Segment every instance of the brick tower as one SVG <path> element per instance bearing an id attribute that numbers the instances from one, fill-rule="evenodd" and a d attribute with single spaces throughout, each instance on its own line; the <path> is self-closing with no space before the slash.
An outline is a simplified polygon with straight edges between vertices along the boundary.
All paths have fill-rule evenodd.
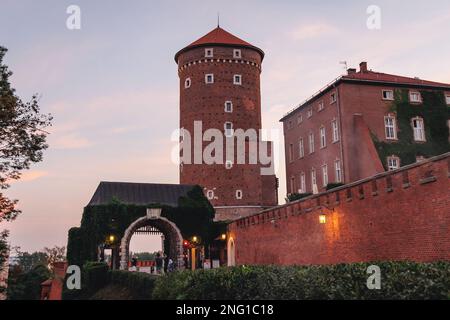
<path id="1" fill-rule="evenodd" d="M 180 81 L 180 128 L 191 136 L 189 142 L 182 133 L 181 153 L 190 152 L 191 162 L 180 162 L 180 184 L 197 184 L 202 186 L 206 195 L 216 209 L 216 220 L 233 220 L 272 206 L 277 205 L 277 180 L 274 174 L 261 174 L 262 165 L 258 158 L 257 164 L 249 160 L 259 152 L 250 151 L 250 143 L 256 142 L 259 150 L 261 145 L 259 134 L 261 127 L 261 105 L 260 82 L 261 64 L 265 53 L 260 49 L 240 39 L 219 27 L 181 50 L 175 55 Z M 204 159 L 199 162 L 194 160 L 194 141 L 198 141 L 194 136 L 194 124 L 197 122 L 197 132 L 203 133 L 209 129 L 218 129 L 223 136 L 224 143 L 231 140 L 235 141 L 235 146 L 230 148 L 236 152 L 232 158 L 227 155 L 226 149 L 231 147 L 223 147 L 223 163 L 206 164 Z M 236 156 L 238 145 L 237 139 L 238 129 L 245 131 L 252 129 L 258 133 L 257 138 L 247 137 L 243 139 L 245 148 L 245 164 L 238 160 Z M 262 142 L 270 155 L 272 147 L 270 142 Z M 199 143 L 203 151 L 213 139 Z M 186 149 L 186 143 L 190 144 L 192 150 Z M 201 132 L 198 126 L 201 120 Z"/>

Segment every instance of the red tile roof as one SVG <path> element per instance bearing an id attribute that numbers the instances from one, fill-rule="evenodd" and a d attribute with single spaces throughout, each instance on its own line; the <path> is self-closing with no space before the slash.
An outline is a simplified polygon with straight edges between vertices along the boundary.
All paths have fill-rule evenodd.
<path id="1" fill-rule="evenodd" d="M 264 52 L 260 49 L 245 41 L 237 37 L 225 30 L 220 27 L 218 27 L 213 30 L 207 34 L 200 38 L 178 52 L 175 56 L 175 60 L 177 61 L 180 54 L 192 48 L 210 45 L 222 45 L 231 46 L 246 47 L 254 49 L 260 52 L 261 56 L 264 57 Z"/>
<path id="2" fill-rule="evenodd" d="M 423 85 L 428 86 L 440 86 L 438 87 L 445 86 L 450 87 L 450 84 L 435 82 L 424 80 L 417 78 L 413 78 L 395 75 L 382 73 L 371 71 L 366 71 L 364 72 L 359 72 L 343 76 L 342 79 L 355 80 L 377 81 L 382 82 L 387 82 L 399 84 Z"/>

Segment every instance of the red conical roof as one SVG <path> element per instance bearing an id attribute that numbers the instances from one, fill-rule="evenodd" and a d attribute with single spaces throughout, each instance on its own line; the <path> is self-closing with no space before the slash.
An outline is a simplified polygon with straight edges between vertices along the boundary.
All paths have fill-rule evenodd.
<path id="1" fill-rule="evenodd" d="M 182 53 L 190 49 L 198 47 L 214 45 L 231 46 L 245 47 L 253 49 L 259 52 L 262 58 L 264 57 L 264 52 L 260 49 L 241 39 L 221 28 L 219 26 L 204 36 L 200 38 L 178 52 L 175 56 L 175 61 L 178 62 L 178 56 Z"/>

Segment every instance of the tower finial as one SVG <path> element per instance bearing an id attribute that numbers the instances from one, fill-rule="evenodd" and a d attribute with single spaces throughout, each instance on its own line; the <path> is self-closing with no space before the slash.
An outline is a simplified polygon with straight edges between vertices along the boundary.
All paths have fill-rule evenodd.
<path id="1" fill-rule="evenodd" d="M 217 26 L 219 29 L 220 25 L 220 12 L 218 12 L 217 15 Z"/>

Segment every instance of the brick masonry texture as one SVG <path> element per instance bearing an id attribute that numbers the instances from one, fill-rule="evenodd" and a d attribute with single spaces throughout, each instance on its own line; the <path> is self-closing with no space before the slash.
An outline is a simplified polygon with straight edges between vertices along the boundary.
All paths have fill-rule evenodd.
<path id="1" fill-rule="evenodd" d="M 450 260 L 450 152 L 391 172 L 382 173 L 337 189 L 282 206 L 277 207 L 243 219 L 238 220 L 229 225 L 229 237 L 235 241 L 235 259 L 237 264 L 271 264 L 290 265 L 329 264 L 391 260 L 407 260 L 423 262 Z M 326 217 L 326 224 L 319 223 L 319 217 L 323 213 Z"/>
<path id="2" fill-rule="evenodd" d="M 233 129 L 254 129 L 258 132 L 261 128 L 261 105 L 260 78 L 262 57 L 259 51 L 242 46 L 230 46 L 212 45 L 203 47 L 195 47 L 182 52 L 178 57 L 180 85 L 180 126 L 189 132 L 193 141 L 194 131 L 194 121 L 202 121 L 203 132 L 213 128 L 224 132 L 224 123 L 229 122 L 233 123 Z M 180 184 L 197 184 L 203 187 L 206 195 L 209 191 L 214 191 L 214 198 L 210 200 L 213 206 L 254 206 L 265 207 L 277 205 L 276 180 L 275 175 L 261 176 L 260 172 L 261 164 L 255 164 L 238 164 L 236 159 L 232 159 L 234 164 L 232 168 L 226 168 L 224 164 L 192 164 L 184 163 L 180 168 Z M 233 113 L 225 112 L 225 101 L 233 101 Z M 205 74 L 214 74 L 214 84 L 205 84 Z M 233 75 L 242 75 L 242 85 L 233 84 Z M 213 48 L 213 58 L 205 58 L 205 48 Z M 233 49 L 241 49 L 242 57 L 238 59 L 233 58 Z M 190 88 L 185 88 L 185 81 L 188 77 L 192 80 Z M 242 200 L 235 195 L 238 190 L 242 191 Z M 245 207 L 238 217 L 247 214 Z M 203 142 L 203 150 L 210 143 Z M 192 147 L 190 159 L 194 160 Z M 246 148 L 246 160 L 250 153 Z M 217 220 L 224 220 L 217 216 Z"/>

